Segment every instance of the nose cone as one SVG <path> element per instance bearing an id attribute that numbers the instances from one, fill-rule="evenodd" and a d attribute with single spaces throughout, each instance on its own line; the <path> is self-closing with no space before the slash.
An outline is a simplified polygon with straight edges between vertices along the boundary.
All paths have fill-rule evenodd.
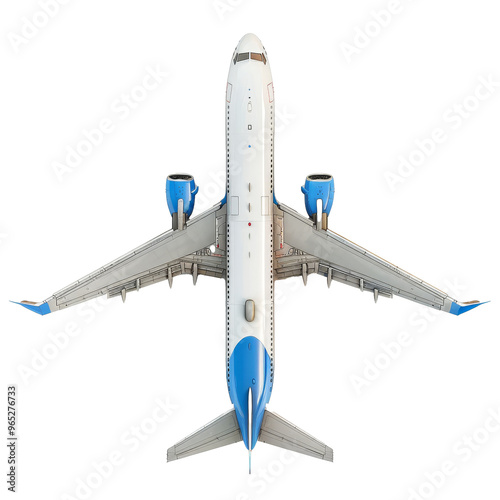
<path id="1" fill-rule="evenodd" d="M 255 34 L 249 33 L 242 37 L 238 44 L 236 51 L 237 53 L 241 53 L 250 52 L 260 53 L 264 52 L 264 49 L 262 43 L 258 37 Z"/>

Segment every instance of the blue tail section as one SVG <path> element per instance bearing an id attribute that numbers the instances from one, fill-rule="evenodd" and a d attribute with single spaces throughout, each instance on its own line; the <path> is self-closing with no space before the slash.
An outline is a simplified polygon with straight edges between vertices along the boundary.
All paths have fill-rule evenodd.
<path id="1" fill-rule="evenodd" d="M 489 302 L 489 301 L 484 302 L 474 301 L 476 302 L 462 303 L 454 302 L 451 304 L 450 313 L 458 316 L 462 314 L 479 306 Z"/>
<path id="2" fill-rule="evenodd" d="M 36 313 L 41 315 L 45 315 L 51 313 L 51 311 L 48 303 L 46 302 L 40 303 L 36 303 L 25 301 L 19 302 L 11 301 L 11 302 L 22 306 Z"/>
<path id="3" fill-rule="evenodd" d="M 229 371 L 230 375 L 229 390 L 231 401 L 234 405 L 238 422 L 244 443 L 249 450 L 253 449 L 258 439 L 266 405 L 270 398 L 272 386 L 271 379 L 271 364 L 270 357 L 262 342 L 255 337 L 249 336 L 242 339 L 236 346 L 231 354 Z M 249 413 L 249 392 L 251 388 L 251 417 Z M 251 442 L 249 442 L 249 425 L 250 421 L 252 426 L 251 435 Z"/>

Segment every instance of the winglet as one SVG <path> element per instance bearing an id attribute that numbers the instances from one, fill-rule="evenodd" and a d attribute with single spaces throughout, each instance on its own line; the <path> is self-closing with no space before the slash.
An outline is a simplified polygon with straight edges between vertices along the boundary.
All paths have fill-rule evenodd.
<path id="1" fill-rule="evenodd" d="M 38 302 L 38 303 L 27 301 L 23 301 L 19 302 L 11 301 L 11 302 L 22 306 L 36 313 L 41 315 L 45 315 L 51 313 L 51 311 L 48 303 L 46 302 Z"/>
<path id="2" fill-rule="evenodd" d="M 450 313 L 458 316 L 464 313 L 481 305 L 490 302 L 488 301 L 484 302 L 480 302 L 476 300 L 477 301 L 463 302 L 452 302 L 451 305 L 450 309 Z"/>

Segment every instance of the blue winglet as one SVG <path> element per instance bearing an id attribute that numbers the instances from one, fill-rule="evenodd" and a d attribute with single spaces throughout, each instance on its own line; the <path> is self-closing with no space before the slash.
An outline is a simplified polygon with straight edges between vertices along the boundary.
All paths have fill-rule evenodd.
<path id="1" fill-rule="evenodd" d="M 19 302 L 11 301 L 12 302 L 16 304 L 20 305 L 36 313 L 41 315 L 45 315 L 51 313 L 51 311 L 48 303 L 47 302 L 39 303 L 33 303 L 26 301 Z"/>
<path id="2" fill-rule="evenodd" d="M 454 302 L 451 304 L 450 313 L 458 316 L 459 315 L 464 313 L 481 305 L 489 302 L 490 301 L 485 302 L 473 301 L 475 302 L 464 303 L 460 303 Z"/>

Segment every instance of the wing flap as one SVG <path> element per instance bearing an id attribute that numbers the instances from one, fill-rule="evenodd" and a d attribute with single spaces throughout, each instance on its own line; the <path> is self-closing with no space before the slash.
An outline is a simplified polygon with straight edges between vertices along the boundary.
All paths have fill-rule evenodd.
<path id="1" fill-rule="evenodd" d="M 146 274 L 109 288 L 107 292 L 108 299 L 120 295 L 124 289 L 127 294 L 131 291 L 136 291 L 144 287 L 169 279 L 169 275 L 174 278 L 183 274 L 193 275 L 197 274 L 220 278 L 225 278 L 225 259 L 220 255 L 209 255 L 202 251 L 197 255 L 190 255 L 169 263 L 159 269 L 150 271 Z"/>

